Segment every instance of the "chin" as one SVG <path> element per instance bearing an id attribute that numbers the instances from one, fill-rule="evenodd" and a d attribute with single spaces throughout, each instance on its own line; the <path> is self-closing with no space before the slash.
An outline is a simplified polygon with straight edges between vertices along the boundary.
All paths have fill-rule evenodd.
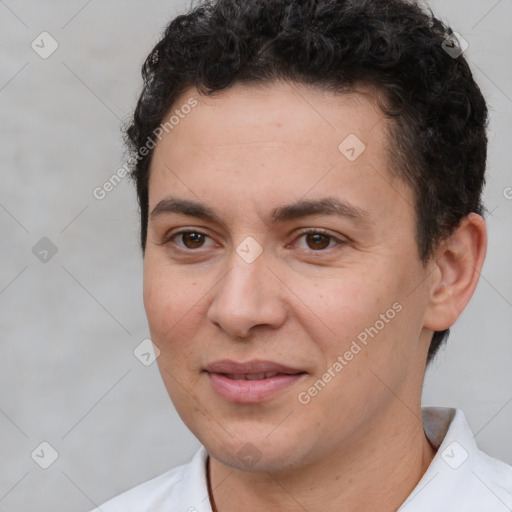
<path id="1" fill-rule="evenodd" d="M 273 440 L 269 434 L 272 430 L 265 429 L 265 433 L 257 432 L 249 433 L 249 429 L 241 430 L 239 435 L 231 437 L 224 431 L 224 437 L 218 437 L 200 440 L 211 456 L 226 466 L 236 470 L 247 472 L 267 472 L 278 473 L 296 467 L 304 457 L 303 449 L 305 448 L 304 443 L 296 441 L 289 431 L 284 431 L 285 437 L 276 436 Z M 299 453 L 298 447 L 303 448 Z"/>

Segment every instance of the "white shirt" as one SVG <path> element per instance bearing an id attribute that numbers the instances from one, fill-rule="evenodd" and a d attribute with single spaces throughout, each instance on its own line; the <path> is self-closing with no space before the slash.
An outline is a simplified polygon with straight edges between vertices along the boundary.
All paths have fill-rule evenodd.
<path id="1" fill-rule="evenodd" d="M 397 512 L 512 512 L 512 467 L 487 455 L 478 448 L 463 412 L 457 409 L 424 407 L 422 413 L 424 430 L 431 444 L 438 450 L 429 467 L 413 491 Z M 205 448 L 201 447 L 189 463 L 173 469 L 114 498 L 91 512 L 212 512 L 207 489 L 206 464 L 208 455 Z"/>

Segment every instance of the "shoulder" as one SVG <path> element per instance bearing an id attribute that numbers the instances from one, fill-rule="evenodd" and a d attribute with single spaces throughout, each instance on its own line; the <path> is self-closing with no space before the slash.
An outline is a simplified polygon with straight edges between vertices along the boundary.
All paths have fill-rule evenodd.
<path id="1" fill-rule="evenodd" d="M 508 506 L 512 508 L 512 467 L 506 463 L 490 456 L 483 451 L 479 450 L 477 454 L 473 474 L 486 487 L 492 487 L 497 490 L 497 494 L 506 497 Z"/>
<path id="2" fill-rule="evenodd" d="M 477 447 L 474 435 L 462 410 L 430 407 L 422 409 L 422 416 L 425 433 L 437 452 L 428 469 L 414 490 L 401 508 L 400 512 L 448 511 L 459 510 L 470 512 L 512 510 L 512 467 L 505 463 L 488 455 Z"/>
<path id="3" fill-rule="evenodd" d="M 154 512 L 160 510 L 167 510 L 171 512 L 178 510 L 185 512 L 189 510 L 194 510 L 194 504 L 191 500 L 191 496 L 195 496 L 194 503 L 199 497 L 203 498 L 208 497 L 206 478 L 205 465 L 207 454 L 205 448 L 201 447 L 189 463 L 176 467 L 119 495 L 96 508 L 92 512 Z"/>
<path id="4" fill-rule="evenodd" d="M 164 498 L 171 498 L 180 490 L 176 483 L 181 482 L 185 466 L 179 466 L 162 474 L 127 491 L 110 500 L 92 512 L 116 512 L 136 510 L 149 510 L 154 503 L 160 501 Z"/>
<path id="5" fill-rule="evenodd" d="M 490 456 L 481 450 L 477 449 L 468 451 L 467 457 L 460 467 L 452 468 L 449 464 L 444 472 L 461 472 L 461 478 L 453 488 L 454 492 L 459 496 L 461 506 L 469 512 L 485 510 L 500 511 L 512 511 L 512 467 L 504 462 Z M 445 459 L 454 452 L 444 452 Z"/>

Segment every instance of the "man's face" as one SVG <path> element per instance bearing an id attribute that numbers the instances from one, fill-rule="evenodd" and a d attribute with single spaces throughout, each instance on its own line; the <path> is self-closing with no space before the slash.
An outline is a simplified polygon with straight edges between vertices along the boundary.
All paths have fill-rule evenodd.
<path id="1" fill-rule="evenodd" d="M 418 406 L 430 333 L 422 324 L 427 306 L 427 268 L 418 260 L 412 190 L 391 175 L 386 135 L 387 122 L 368 93 L 334 94 L 305 86 L 280 82 L 267 87 L 236 85 L 207 99 L 191 88 L 173 105 L 173 112 L 194 96 L 196 103 L 158 142 L 153 158 L 149 186 L 149 224 L 144 266 L 144 300 L 152 338 L 162 353 L 157 360 L 166 388 L 180 416 L 213 457 L 231 467 L 252 470 L 280 470 L 314 462 L 357 445 L 392 417 L 403 415 L 405 421 L 418 421 L 409 409 Z M 183 211 L 183 201 L 198 203 L 199 207 Z M 214 214 L 214 218 L 203 215 L 201 209 Z"/>

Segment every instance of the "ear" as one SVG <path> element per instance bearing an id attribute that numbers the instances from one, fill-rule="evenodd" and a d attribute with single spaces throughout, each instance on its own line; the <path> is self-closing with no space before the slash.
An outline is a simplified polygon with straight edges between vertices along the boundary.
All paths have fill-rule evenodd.
<path id="1" fill-rule="evenodd" d="M 424 321 L 424 327 L 436 331 L 448 329 L 453 325 L 471 298 L 478 282 L 485 257 L 487 245 L 487 232 L 484 219 L 479 215 L 472 213 L 463 219 L 454 233 L 441 242 L 432 260 L 433 268 L 429 285 L 429 302 Z"/>

